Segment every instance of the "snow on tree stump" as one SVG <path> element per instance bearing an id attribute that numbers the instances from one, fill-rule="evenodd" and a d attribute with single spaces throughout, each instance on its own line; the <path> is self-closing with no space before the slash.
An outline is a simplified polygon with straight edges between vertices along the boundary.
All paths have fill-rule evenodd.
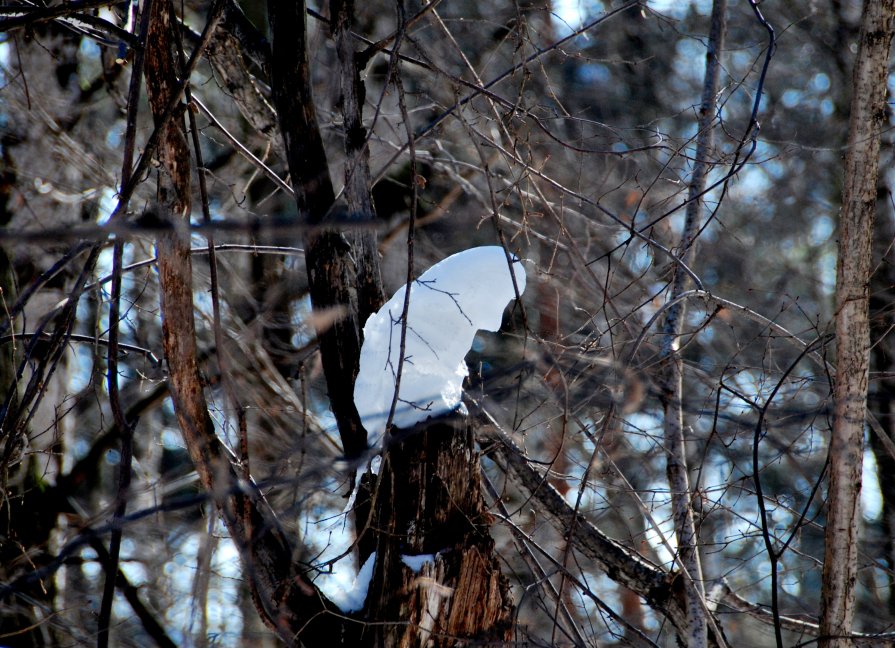
<path id="1" fill-rule="evenodd" d="M 473 430 L 466 416 L 453 414 L 423 423 L 409 430 L 395 430 L 383 460 L 365 545 L 377 551 L 375 567 L 367 598 L 365 617 L 379 622 L 364 629 L 361 645 L 413 647 L 420 646 L 435 647 L 493 643 L 500 646 L 510 639 L 514 608 L 508 580 L 503 576 L 488 527 L 493 519 L 486 508 L 481 489 L 479 455 L 476 451 Z"/>

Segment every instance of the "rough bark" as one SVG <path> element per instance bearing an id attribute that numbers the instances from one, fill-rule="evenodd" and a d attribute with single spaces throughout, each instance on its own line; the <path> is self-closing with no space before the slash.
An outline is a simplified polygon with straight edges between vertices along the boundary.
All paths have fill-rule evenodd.
<path id="1" fill-rule="evenodd" d="M 272 40 L 271 81 L 274 102 L 283 139 L 300 221 L 313 227 L 304 240 L 306 266 L 312 303 L 316 311 L 337 311 L 342 315 L 316 331 L 332 410 L 337 422 L 346 457 L 357 457 L 366 450 L 366 436 L 353 401 L 354 382 L 358 369 L 361 340 L 356 291 L 356 269 L 350 244 L 343 232 L 327 227 L 325 221 L 334 203 L 335 197 L 313 101 L 307 46 L 306 3 L 281 0 L 269 0 L 268 15 Z"/>
<path id="2" fill-rule="evenodd" d="M 242 114 L 254 130 L 267 138 L 276 154 L 284 158 L 283 140 L 280 136 L 275 112 L 253 75 L 249 71 L 243 52 L 242 45 L 232 31 L 226 29 L 226 22 L 212 40 L 209 46 L 208 57 L 214 71 L 215 78 L 233 100 Z M 238 12 L 238 8 L 233 8 L 228 13 Z"/>
<path id="3" fill-rule="evenodd" d="M 343 118 L 345 143 L 345 196 L 351 220 L 367 223 L 376 222 L 376 213 L 372 195 L 373 184 L 369 161 L 368 133 L 363 120 L 363 109 L 365 98 L 365 87 L 360 74 L 362 65 L 356 51 L 356 41 L 351 32 L 354 20 L 354 0 L 333 0 L 330 7 L 332 32 L 337 48 L 340 78 L 340 105 Z M 357 290 L 358 324 L 362 327 L 368 317 L 381 306 L 385 298 L 379 265 L 378 238 L 376 231 L 371 228 L 361 228 L 352 233 L 353 243 L 359 262 L 357 268 Z"/>
<path id="4" fill-rule="evenodd" d="M 835 321 L 837 345 L 836 352 L 836 379 L 834 385 L 834 420 L 830 443 L 830 475 L 825 533 L 825 550 L 822 585 L 821 646 L 837 648 L 854 645 L 847 636 L 851 631 L 854 610 L 857 569 L 859 510 L 863 457 L 863 437 L 868 384 L 870 333 L 868 306 L 873 226 L 877 188 L 881 129 L 886 121 L 887 70 L 895 20 L 895 0 L 867 0 L 864 5 L 858 52 L 853 74 L 853 88 L 839 233 Z"/>
<path id="5" fill-rule="evenodd" d="M 222 86 L 253 130 L 265 137 L 278 157 L 285 159 L 284 141 L 280 134 L 276 112 L 270 102 L 270 88 L 264 85 L 263 77 L 270 75 L 271 60 L 270 43 L 248 18 L 235 0 L 225 0 L 223 20 L 208 46 L 207 57 L 212 67 L 216 81 Z M 185 28 L 184 37 L 193 44 L 198 43 L 198 34 Z"/>
<path id="6" fill-rule="evenodd" d="M 158 202 L 159 215 L 171 222 L 171 230 L 160 237 L 157 244 L 164 349 L 169 372 L 169 387 L 182 435 L 202 484 L 217 505 L 241 554 L 245 573 L 251 584 L 254 600 L 260 614 L 288 645 L 294 645 L 299 639 L 317 642 L 334 633 L 330 625 L 335 617 L 323 613 L 335 610 L 301 574 L 295 561 L 295 549 L 257 489 L 241 480 L 235 459 L 221 443 L 216 434 L 208 411 L 198 366 L 192 293 L 192 272 L 189 235 L 177 230 L 190 216 L 190 160 L 182 119 L 170 121 L 159 145 Z M 149 102 L 157 125 L 179 88 L 171 46 L 171 5 L 161 0 L 153 4 L 146 54 L 146 77 Z"/>
<path id="7" fill-rule="evenodd" d="M 508 580 L 503 576 L 488 527 L 492 520 L 482 497 L 479 475 L 479 459 L 472 430 L 466 417 L 456 416 L 421 425 L 412 431 L 397 431 L 403 438 L 392 443 L 384 458 L 375 492 L 370 529 L 375 530 L 376 566 L 367 599 L 366 620 L 377 621 L 365 629 L 360 646 L 454 646 L 459 643 L 506 642 L 511 638 L 513 607 Z M 402 557 L 429 554 L 433 557 L 416 574 L 403 562 Z"/>

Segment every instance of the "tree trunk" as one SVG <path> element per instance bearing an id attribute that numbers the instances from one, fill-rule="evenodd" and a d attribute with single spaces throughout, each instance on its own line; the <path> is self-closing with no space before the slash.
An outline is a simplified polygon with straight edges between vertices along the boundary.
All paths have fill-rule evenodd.
<path id="1" fill-rule="evenodd" d="M 870 333 L 868 312 L 869 282 L 872 263 L 872 242 L 877 186 L 881 129 L 886 120 L 887 70 L 895 16 L 895 0 L 866 0 L 864 7 L 858 52 L 853 75 L 853 89 L 839 234 L 835 321 L 837 342 L 834 393 L 834 421 L 830 444 L 830 476 L 825 533 L 825 550 L 822 586 L 821 646 L 838 648 L 854 645 L 846 636 L 852 631 L 857 567 L 859 510 L 863 456 L 863 435 L 868 384 Z"/>
<path id="2" fill-rule="evenodd" d="M 409 431 L 396 430 L 402 436 L 387 449 L 374 490 L 373 511 L 370 527 L 375 535 L 376 565 L 367 598 L 366 620 L 375 622 L 366 628 L 360 646 L 433 647 L 510 641 L 514 608 L 507 579 L 503 576 L 488 528 L 492 520 L 481 493 L 479 459 L 471 426 L 465 417 L 454 416 L 427 423 Z M 424 555 L 429 557 L 416 570 L 407 565 L 407 559 Z"/>
<path id="3" fill-rule="evenodd" d="M 352 256 L 352 248 L 344 233 L 324 222 L 336 201 L 313 101 L 307 45 L 306 3 L 283 0 L 269 0 L 268 13 L 272 42 L 271 82 L 273 97 L 282 134 L 299 216 L 302 224 L 315 227 L 304 237 L 305 259 L 311 299 L 316 311 L 336 311 L 339 316 L 317 331 L 323 367 L 333 414 L 336 419 L 345 455 L 351 458 L 360 456 L 367 448 L 366 435 L 354 405 L 353 392 L 360 354 L 361 326 L 358 317 L 357 275 L 359 266 L 366 268 L 375 264 L 376 272 L 367 271 L 378 277 L 378 257 L 368 248 L 357 264 Z"/>
<path id="4" fill-rule="evenodd" d="M 340 78 L 340 102 L 345 132 L 345 197 L 351 220 L 373 224 L 377 219 L 372 197 L 372 175 L 369 164 L 368 132 L 364 124 L 363 111 L 365 96 L 365 86 L 361 76 L 362 64 L 356 52 L 356 40 L 352 32 L 354 21 L 354 0 L 331 0 L 332 32 L 337 47 Z M 368 227 L 354 231 L 352 236 L 355 255 L 359 260 L 356 270 L 358 326 L 362 328 L 367 318 L 381 306 L 385 299 L 378 259 L 378 236 L 374 229 Z"/>
<path id="5" fill-rule="evenodd" d="M 331 629 L 341 621 L 324 612 L 338 610 L 305 579 L 299 568 L 298 554 L 291 539 L 283 531 L 264 498 L 251 483 L 246 483 L 234 457 L 218 438 L 208 410 L 198 366 L 195 332 L 190 239 L 180 228 L 190 215 L 190 160 L 182 120 L 170 119 L 159 144 L 158 209 L 162 218 L 171 222 L 171 230 L 158 238 L 157 249 L 164 351 L 168 367 L 169 388 L 182 436 L 205 491 L 213 498 L 241 555 L 244 573 L 249 581 L 255 605 L 262 618 L 289 645 L 295 645 L 299 636 L 317 646 L 342 633 Z M 146 51 L 146 81 L 148 98 L 157 127 L 163 125 L 166 111 L 180 93 L 172 47 L 171 4 L 165 0 L 153 2 Z"/>
<path id="6" fill-rule="evenodd" d="M 459 640 L 510 640 L 512 608 L 508 581 L 503 577 L 488 529 L 489 519 L 480 489 L 479 466 L 473 435 L 465 419 L 435 422 L 414 430 L 386 450 L 378 478 L 367 477 L 373 499 L 357 503 L 358 520 L 370 519 L 367 533 L 361 527 L 362 557 L 371 549 L 376 551 L 375 570 L 367 600 L 360 646 L 455 646 Z M 325 226 L 325 217 L 334 199 L 310 90 L 304 4 L 270 1 L 269 14 L 273 43 L 272 85 L 300 217 L 315 228 L 306 238 L 306 259 L 311 295 L 315 309 L 339 307 L 345 314 L 330 329 L 317 331 L 332 409 L 338 422 L 346 455 L 356 456 L 366 449 L 366 437 L 352 399 L 359 357 L 361 321 L 382 299 L 375 239 L 363 232 L 354 235 L 359 262 L 353 264 L 350 244 L 340 231 Z M 365 131 L 362 119 L 363 93 L 349 36 L 352 13 L 351 3 L 333 2 L 332 9 L 342 72 L 343 113 L 346 127 L 346 197 L 352 219 L 368 221 L 374 218 Z M 402 561 L 402 556 L 433 555 L 416 573 Z"/>
<path id="7" fill-rule="evenodd" d="M 667 455 L 667 473 L 671 495 L 674 524 L 687 601 L 688 622 L 685 643 L 692 648 L 708 645 L 707 619 L 704 607 L 705 591 L 692 506 L 683 418 L 683 360 L 678 349 L 686 313 L 685 302 L 680 301 L 669 308 L 663 332 L 659 396 L 664 412 L 664 437 Z M 699 115 L 697 142 L 693 174 L 690 182 L 685 223 L 678 252 L 680 260 L 688 266 L 695 258 L 696 239 L 702 227 L 703 194 L 710 169 L 714 140 L 713 133 L 720 79 L 720 60 L 726 28 L 726 0 L 714 0 L 702 98 Z M 670 298 L 675 301 L 689 286 L 689 276 L 680 268 L 676 268 Z"/>

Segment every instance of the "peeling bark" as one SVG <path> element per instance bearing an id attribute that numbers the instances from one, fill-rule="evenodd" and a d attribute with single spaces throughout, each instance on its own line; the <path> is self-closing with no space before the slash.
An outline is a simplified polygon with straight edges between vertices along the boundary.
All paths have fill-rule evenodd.
<path id="1" fill-rule="evenodd" d="M 479 460 L 471 427 L 465 417 L 455 416 L 430 422 L 409 431 L 397 431 L 404 437 L 390 446 L 384 458 L 373 502 L 373 513 L 370 527 L 375 535 L 376 564 L 367 600 L 366 619 L 378 622 L 365 630 L 360 646 L 454 646 L 458 644 L 510 641 L 514 608 L 507 579 L 503 576 L 488 528 L 492 520 L 484 503 L 479 477 Z M 401 559 L 422 554 L 434 554 L 434 560 L 425 564 L 418 574 L 413 572 Z"/>
<path id="2" fill-rule="evenodd" d="M 213 68 L 216 80 L 233 100 L 243 116 L 254 130 L 264 136 L 271 144 L 275 153 L 282 158 L 286 157 L 276 118 L 276 114 L 253 75 L 249 72 L 240 41 L 230 32 L 223 29 L 216 33 L 209 46 L 208 58 Z"/>

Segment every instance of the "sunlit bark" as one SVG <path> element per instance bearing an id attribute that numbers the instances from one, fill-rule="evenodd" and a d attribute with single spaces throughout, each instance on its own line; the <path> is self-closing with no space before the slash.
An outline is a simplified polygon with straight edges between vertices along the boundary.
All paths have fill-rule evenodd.
<path id="1" fill-rule="evenodd" d="M 854 645 L 847 635 L 851 632 L 854 612 L 859 544 L 860 503 L 863 457 L 863 438 L 868 385 L 870 334 L 868 306 L 881 131 L 886 119 L 885 108 L 889 54 L 895 23 L 895 1 L 868 0 L 865 4 L 857 57 L 854 68 L 852 100 L 844 178 L 844 187 L 839 226 L 835 324 L 836 328 L 836 377 L 834 385 L 834 418 L 830 444 L 830 471 L 825 538 L 821 625 L 823 647 L 838 648 Z"/>

